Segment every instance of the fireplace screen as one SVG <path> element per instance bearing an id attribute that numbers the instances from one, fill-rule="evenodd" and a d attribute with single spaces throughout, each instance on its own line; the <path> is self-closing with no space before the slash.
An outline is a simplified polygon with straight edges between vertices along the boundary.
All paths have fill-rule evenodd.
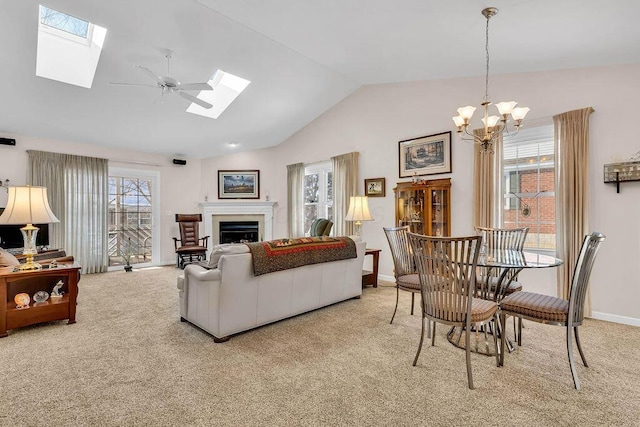
<path id="1" fill-rule="evenodd" d="M 258 221 L 221 221 L 220 226 L 219 241 L 221 244 L 230 243 L 238 243 L 259 242 L 259 225 Z"/>

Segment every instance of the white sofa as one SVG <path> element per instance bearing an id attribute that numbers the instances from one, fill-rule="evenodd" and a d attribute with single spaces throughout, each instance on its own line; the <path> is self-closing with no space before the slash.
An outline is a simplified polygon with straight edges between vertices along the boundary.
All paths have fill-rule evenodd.
<path id="1" fill-rule="evenodd" d="M 208 270 L 198 265 L 193 264 L 185 267 L 183 276 L 178 277 L 181 321 L 189 322 L 212 335 L 216 343 L 228 340 L 231 335 L 351 298 L 360 298 L 362 291 L 362 268 L 365 249 L 365 242 L 356 242 L 357 258 L 315 264 L 254 276 L 251 253 L 221 255 L 217 268 Z"/>

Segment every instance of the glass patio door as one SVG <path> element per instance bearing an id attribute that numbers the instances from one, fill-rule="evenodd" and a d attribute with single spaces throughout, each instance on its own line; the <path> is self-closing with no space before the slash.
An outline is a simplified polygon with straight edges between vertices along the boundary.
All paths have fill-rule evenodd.
<path id="1" fill-rule="evenodd" d="M 115 168 L 110 168 L 109 172 L 108 239 L 109 267 L 125 265 L 127 257 L 132 266 L 143 266 L 156 264 L 159 257 L 157 246 L 153 243 L 158 240 L 155 235 L 154 217 L 158 210 L 153 208 L 157 203 L 155 195 L 157 191 L 156 187 L 157 175 L 153 173 Z"/>

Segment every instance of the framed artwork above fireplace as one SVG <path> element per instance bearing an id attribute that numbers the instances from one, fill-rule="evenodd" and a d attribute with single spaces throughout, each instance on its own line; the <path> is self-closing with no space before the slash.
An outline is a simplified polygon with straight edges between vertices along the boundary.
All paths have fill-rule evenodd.
<path id="1" fill-rule="evenodd" d="M 218 199 L 260 199 L 259 184 L 259 170 L 218 170 Z"/>

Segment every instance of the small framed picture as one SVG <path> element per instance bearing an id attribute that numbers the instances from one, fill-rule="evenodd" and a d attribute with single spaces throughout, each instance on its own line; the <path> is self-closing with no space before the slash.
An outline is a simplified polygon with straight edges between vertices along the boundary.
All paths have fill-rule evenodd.
<path id="1" fill-rule="evenodd" d="M 426 175 L 448 173 L 452 173 L 451 160 L 451 131 L 402 141 L 399 141 L 399 178 L 406 178 L 418 175 Z"/>
<path id="2" fill-rule="evenodd" d="M 260 195 L 259 190 L 259 170 L 218 170 L 218 199 L 259 199 Z"/>
<path id="3" fill-rule="evenodd" d="M 365 179 L 365 195 L 369 197 L 385 197 L 385 178 L 374 178 L 370 179 Z"/>

